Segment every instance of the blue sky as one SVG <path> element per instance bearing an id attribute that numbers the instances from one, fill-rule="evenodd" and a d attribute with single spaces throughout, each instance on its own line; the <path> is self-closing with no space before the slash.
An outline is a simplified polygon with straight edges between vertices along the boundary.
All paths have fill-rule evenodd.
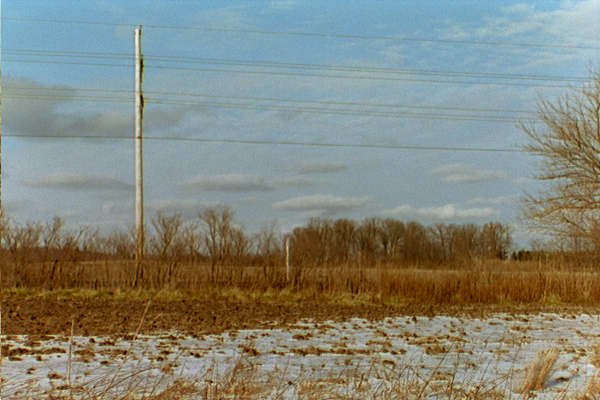
<path id="1" fill-rule="evenodd" d="M 393 146 L 515 148 L 527 141 L 514 121 L 530 118 L 540 98 L 554 99 L 588 76 L 600 60 L 600 1 L 481 2 L 477 1 L 333 1 L 303 2 L 290 0 L 257 2 L 189 1 L 11 1 L 2 3 L 3 130 L 7 135 L 50 135 L 46 138 L 4 137 L 3 197 L 10 216 L 18 221 L 45 220 L 59 214 L 72 225 L 91 225 L 106 229 L 133 225 L 133 142 L 125 140 L 65 139 L 54 136 L 133 136 L 132 26 L 144 25 L 143 50 L 146 57 L 145 89 L 148 100 L 144 130 L 146 135 L 170 138 L 353 144 Z M 145 143 L 146 206 L 150 214 L 159 209 L 177 211 L 192 219 L 203 207 L 224 203 L 234 208 L 241 223 L 251 231 L 273 223 L 284 232 L 314 216 L 361 218 L 368 216 L 393 217 L 427 223 L 501 221 L 512 225 L 519 243 L 526 243 L 529 236 L 520 220 L 520 196 L 540 189 L 535 179 L 537 161 L 525 153 L 440 151 L 367 148 L 243 144 L 164 140 Z M 478 121 L 434 119 L 431 115 L 484 116 Z"/>

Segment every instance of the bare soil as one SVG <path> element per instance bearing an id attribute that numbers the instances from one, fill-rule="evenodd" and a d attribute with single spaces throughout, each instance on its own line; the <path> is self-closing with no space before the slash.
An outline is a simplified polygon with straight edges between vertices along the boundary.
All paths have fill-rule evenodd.
<path id="1" fill-rule="evenodd" d="M 119 299 L 88 297 L 78 297 L 68 298 L 7 296 L 2 297 L 2 333 L 6 335 L 26 334 L 31 335 L 68 335 L 74 320 L 76 335 L 109 335 L 126 336 L 135 332 L 143 317 L 141 332 L 147 334 L 175 330 L 192 335 L 197 335 L 242 329 L 269 328 L 293 324 L 302 319 L 321 321 L 329 320 L 338 321 L 356 317 L 374 320 L 403 315 L 415 316 L 456 315 L 484 316 L 489 313 L 500 312 L 531 313 L 536 312 L 555 312 L 569 314 L 585 312 L 596 314 L 600 312 L 600 307 L 550 306 L 539 306 L 531 305 L 517 306 L 445 305 L 441 306 L 416 304 L 402 305 L 345 305 L 317 302 L 287 303 L 283 304 L 243 302 L 219 300 L 152 300 L 144 317 L 148 301 L 141 299 Z"/>

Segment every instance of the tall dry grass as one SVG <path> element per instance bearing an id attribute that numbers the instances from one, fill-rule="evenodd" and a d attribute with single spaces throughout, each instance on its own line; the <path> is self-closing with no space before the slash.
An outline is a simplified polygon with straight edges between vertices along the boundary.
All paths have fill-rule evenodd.
<path id="1" fill-rule="evenodd" d="M 548 270 L 535 268 L 525 269 L 523 265 L 505 264 L 490 268 L 481 267 L 466 269 L 442 269 L 379 267 L 368 268 L 352 266 L 295 269 L 291 281 L 286 281 L 285 267 L 276 266 L 267 268 L 250 266 L 214 266 L 202 263 L 191 263 L 179 265 L 176 270 L 169 270 L 160 261 L 146 263 L 143 277 L 138 283 L 138 288 L 151 291 L 168 290 L 193 293 L 213 293 L 217 291 L 263 292 L 275 293 L 284 291 L 301 294 L 305 298 L 335 297 L 361 299 L 369 303 L 472 304 L 556 304 L 591 305 L 600 303 L 600 272 L 585 270 Z M 24 288 L 34 290 L 83 289 L 113 291 L 131 288 L 135 279 L 135 264 L 128 261 L 99 261 L 95 262 L 60 263 L 35 263 L 24 265 L 3 265 L 1 288 Z M 20 269 L 18 276 L 14 271 L 16 267 Z"/>
<path id="2" fill-rule="evenodd" d="M 526 394 L 543 389 L 552 373 L 559 355 L 558 349 L 552 348 L 554 349 L 549 349 L 539 352 L 536 358 L 532 362 L 526 370 L 525 378 L 519 390 L 519 393 Z"/>

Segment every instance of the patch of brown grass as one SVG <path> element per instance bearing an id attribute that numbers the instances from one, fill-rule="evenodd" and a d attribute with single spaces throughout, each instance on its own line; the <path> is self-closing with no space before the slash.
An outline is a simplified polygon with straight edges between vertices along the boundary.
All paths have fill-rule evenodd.
<path id="1" fill-rule="evenodd" d="M 552 373 L 559 355 L 558 349 L 551 349 L 540 351 L 537 356 L 527 368 L 525 378 L 520 388 L 519 392 L 524 394 L 543 389 Z"/>
<path id="2" fill-rule="evenodd" d="M 178 380 L 156 395 L 152 395 L 144 398 L 148 400 L 182 400 L 193 399 L 198 398 L 199 390 L 197 386 L 193 383 L 182 380 Z M 134 396 L 130 399 L 133 400 Z M 128 397 L 126 400 L 130 400 Z"/>
<path id="3" fill-rule="evenodd" d="M 567 305 L 591 305 L 600 303 L 600 272 L 584 270 L 567 271 L 559 269 L 523 270 L 523 266 L 510 263 L 495 265 L 493 269 L 485 266 L 463 269 L 431 269 L 388 266 L 361 267 L 353 266 L 336 266 L 316 268 L 303 268 L 294 283 L 286 284 L 284 268 L 274 268 L 270 274 L 264 275 L 262 268 L 247 266 L 220 266 L 214 279 L 209 278 L 211 266 L 203 264 L 182 264 L 172 276 L 173 284 L 164 286 L 152 277 L 163 269 L 159 263 L 147 263 L 144 278 L 136 290 L 130 289 L 130 283 L 134 279 L 135 269 L 130 262 L 114 262 L 76 263 L 61 269 L 61 276 L 57 274 L 54 289 L 48 291 L 43 284 L 48 269 L 42 264 L 29 264 L 22 267 L 20 274 L 24 283 L 18 288 L 3 288 L 2 293 L 29 296 L 60 296 L 66 298 L 74 296 L 136 299 L 151 294 L 164 299 L 219 299 L 238 302 L 262 302 L 273 303 L 307 301 L 331 302 L 344 305 L 384 304 L 477 305 L 535 304 L 548 306 Z"/>

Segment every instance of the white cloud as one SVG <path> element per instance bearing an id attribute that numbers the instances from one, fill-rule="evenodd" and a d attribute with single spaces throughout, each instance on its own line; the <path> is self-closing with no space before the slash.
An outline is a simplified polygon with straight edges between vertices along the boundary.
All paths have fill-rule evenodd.
<path id="1" fill-rule="evenodd" d="M 331 195 L 319 194 L 306 196 L 296 197 L 281 201 L 273 204 L 273 208 L 287 211 L 310 212 L 316 212 L 328 214 L 335 214 L 339 212 L 349 211 L 361 208 L 368 202 L 368 198 L 364 197 L 340 197 Z"/>
<path id="2" fill-rule="evenodd" d="M 424 218 L 440 220 L 465 219 L 480 219 L 493 217 L 499 213 L 494 209 L 489 207 L 481 208 L 460 208 L 453 204 L 448 204 L 440 207 L 425 207 L 421 208 L 408 205 L 402 205 L 386 211 L 386 213 L 397 217 L 414 218 Z"/>
<path id="3" fill-rule="evenodd" d="M 503 8 L 502 10 L 507 13 L 512 14 L 527 14 L 531 13 L 535 10 L 534 9 L 533 5 L 525 3 L 515 3 L 517 4 L 510 5 Z"/>
<path id="4" fill-rule="evenodd" d="M 301 165 L 297 168 L 298 173 L 305 174 L 315 174 L 334 173 L 343 171 L 347 169 L 347 167 L 345 164 L 337 162 L 313 162 L 311 163 L 305 163 Z"/>
<path id="5" fill-rule="evenodd" d="M 306 187 L 314 185 L 316 183 L 314 180 L 308 179 L 304 177 L 296 177 L 292 176 L 290 177 L 286 177 L 278 179 L 272 181 L 273 186 L 282 187 Z"/>
<path id="6" fill-rule="evenodd" d="M 484 19 L 485 24 L 474 29 L 464 28 L 453 26 L 447 33 L 453 32 L 451 37 L 459 39 L 476 36 L 482 38 L 494 38 L 521 35 L 534 35 L 545 43 L 551 43 L 553 37 L 561 43 L 568 43 L 584 41 L 589 44 L 592 38 L 597 37 L 597 17 L 600 13 L 600 2 L 596 0 L 585 0 L 583 1 L 565 1 L 558 3 L 558 8 L 551 10 L 540 10 L 529 4 L 521 3 L 501 8 L 502 13 L 489 18 Z"/>
<path id="7" fill-rule="evenodd" d="M 531 185 L 537 183 L 541 182 L 540 181 L 534 178 L 528 177 L 520 177 L 513 180 L 513 183 L 520 186 L 524 186 Z"/>
<path id="8" fill-rule="evenodd" d="M 455 163 L 441 166 L 433 170 L 433 175 L 441 176 L 444 181 L 450 183 L 471 183 L 486 182 L 501 179 L 506 177 L 506 173 L 502 171 L 481 169 L 476 167 L 460 163 Z"/>
<path id="9" fill-rule="evenodd" d="M 255 27 L 255 20 L 249 13 L 249 9 L 248 5 L 241 5 L 239 6 L 234 5 L 216 8 L 205 9 L 192 16 L 195 25 L 200 25 L 201 24 L 209 28 L 233 28 L 242 29 Z"/>
<path id="10" fill-rule="evenodd" d="M 264 191 L 274 190 L 272 185 L 266 182 L 264 178 L 253 175 L 237 174 L 222 174 L 224 175 L 208 176 L 200 176 L 187 180 L 180 185 L 185 189 L 192 190 L 215 191 L 222 192 L 241 192 Z"/>
<path id="11" fill-rule="evenodd" d="M 130 191 L 134 186 L 117 179 L 103 176 L 76 174 L 56 174 L 39 178 L 27 180 L 23 183 L 27 186 L 37 188 L 58 190 L 81 191 Z"/>
<path id="12" fill-rule="evenodd" d="M 148 209 L 154 212 L 160 211 L 170 213 L 178 213 L 182 215 L 186 218 L 194 218 L 198 216 L 200 212 L 206 208 L 211 207 L 218 206 L 219 202 L 210 202 L 193 199 L 173 199 L 165 199 L 153 202 L 148 205 Z"/>
<path id="13" fill-rule="evenodd" d="M 295 0 L 271 0 L 268 4 L 271 9 L 275 10 L 284 11 L 288 11 L 298 6 L 298 2 Z"/>
<path id="14" fill-rule="evenodd" d="M 486 197 L 476 197 L 469 200 L 466 204 L 473 205 L 506 205 L 515 204 L 518 200 L 518 195 L 506 195 L 508 196 Z"/>

